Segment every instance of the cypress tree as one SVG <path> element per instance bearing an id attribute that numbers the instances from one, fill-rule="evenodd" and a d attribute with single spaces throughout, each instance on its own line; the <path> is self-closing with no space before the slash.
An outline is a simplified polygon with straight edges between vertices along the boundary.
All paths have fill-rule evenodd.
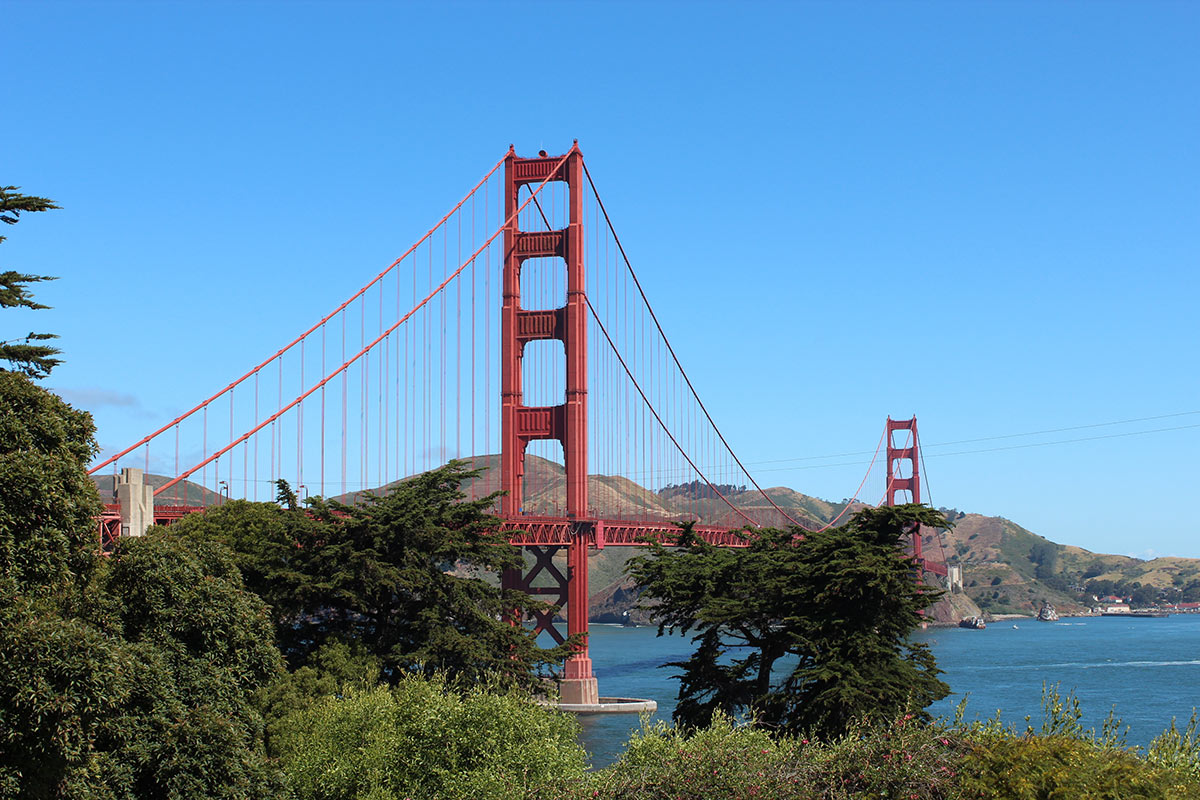
<path id="1" fill-rule="evenodd" d="M 9 361 L 13 370 L 34 378 L 46 377 L 61 360 L 53 357 L 62 352 L 57 348 L 39 343 L 58 337 L 53 334 L 29 332 L 26 336 L 0 342 L 0 360 Z M 50 308 L 34 300 L 27 284 L 56 279 L 49 276 L 26 274 L 11 270 L 0 270 L 0 308 L 24 307 L 33 310 Z M 32 213 L 60 208 L 47 198 L 21 194 L 16 186 L 0 186 L 0 222 L 10 225 L 17 224 L 22 213 Z M 0 243 L 7 238 L 0 235 Z"/>
<path id="2" fill-rule="evenodd" d="M 928 647 L 909 638 L 922 622 L 921 612 L 942 594 L 914 581 L 915 562 L 903 554 L 901 544 L 913 524 L 947 527 L 942 514 L 922 505 L 861 509 L 842 527 L 818 532 L 770 529 L 747 531 L 745 549 L 718 548 L 701 541 L 686 525 L 672 548 L 655 542 L 647 554 L 631 561 L 630 573 L 645 589 L 646 606 L 660 617 L 659 634 L 693 632 L 697 649 L 689 660 L 667 664 L 681 671 L 676 721 L 688 728 L 707 725 L 716 711 L 734 717 L 749 714 L 757 725 L 784 732 L 839 736 L 858 720 L 890 720 L 908 710 L 927 719 L 924 707 L 948 694 Z"/>

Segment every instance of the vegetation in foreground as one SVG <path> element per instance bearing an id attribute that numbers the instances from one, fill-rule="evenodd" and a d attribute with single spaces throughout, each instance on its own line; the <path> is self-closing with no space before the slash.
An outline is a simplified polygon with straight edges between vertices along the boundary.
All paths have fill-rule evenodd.
<path id="1" fill-rule="evenodd" d="M 304 800 L 399 800 L 403 798 L 444 798 L 657 800 L 662 797 L 689 800 L 846 800 L 869 797 L 899 800 L 1027 800 L 1092 798 L 1181 800 L 1200 796 L 1200 748 L 1194 723 L 1181 732 L 1172 727 L 1144 751 L 1125 746 L 1118 721 L 1110 721 L 1099 734 L 1080 728 L 1078 704 L 1053 688 L 1046 690 L 1046 716 L 1040 728 L 1007 728 L 998 719 L 967 725 L 926 724 L 907 713 L 888 723 L 857 722 L 842 735 L 827 739 L 775 734 L 754 725 L 737 725 L 719 713 L 708 726 L 686 730 L 659 723 L 634 734 L 617 764 L 588 773 L 576 739 L 577 721 L 518 696 L 475 691 L 463 696 L 448 692 L 444 684 L 418 677 L 390 690 L 349 690 L 289 719 L 279 766 L 294 797 Z"/>

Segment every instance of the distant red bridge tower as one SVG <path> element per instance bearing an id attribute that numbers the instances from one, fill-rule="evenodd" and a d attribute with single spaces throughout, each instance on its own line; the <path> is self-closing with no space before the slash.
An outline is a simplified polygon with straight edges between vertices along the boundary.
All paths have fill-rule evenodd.
<path id="1" fill-rule="evenodd" d="M 886 425 L 887 464 L 886 471 L 886 505 L 893 506 L 897 504 L 896 497 L 899 492 L 909 492 L 911 498 L 900 502 L 922 503 L 919 464 L 919 448 L 916 417 L 906 420 L 894 420 L 888 417 Z M 920 529 L 918 525 L 912 532 L 912 556 L 924 567 Z M 910 432 L 906 445 L 898 446 L 895 440 L 896 431 L 906 431 Z M 899 477 L 905 473 L 909 477 Z"/>
<path id="2" fill-rule="evenodd" d="M 906 420 L 894 420 L 889 417 L 886 424 L 887 466 L 886 473 L 887 485 L 885 504 L 889 506 L 897 505 L 897 495 L 902 492 L 909 492 L 909 499 L 900 498 L 900 502 L 922 503 L 920 460 L 920 446 L 916 417 Z M 945 577 L 947 573 L 947 564 L 934 560 L 929 560 L 923 555 L 922 539 L 923 535 L 920 525 L 914 525 L 910 535 L 911 539 L 910 551 L 921 571 Z M 895 432 L 910 432 L 905 442 L 898 444 L 895 440 Z"/>

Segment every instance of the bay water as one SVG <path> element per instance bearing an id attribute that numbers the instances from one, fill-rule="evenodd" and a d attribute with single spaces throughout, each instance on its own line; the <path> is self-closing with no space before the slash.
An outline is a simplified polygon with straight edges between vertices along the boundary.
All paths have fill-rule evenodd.
<path id="1" fill-rule="evenodd" d="M 1145 746 L 1175 718 L 1181 728 L 1200 704 L 1200 613 L 1157 618 L 1079 617 L 1046 624 L 1032 619 L 996 621 L 983 630 L 931 629 L 917 633 L 915 638 L 930 645 L 952 694 L 930 708 L 934 714 L 950 719 L 963 696 L 967 697 L 966 720 L 985 719 L 1000 711 L 1002 720 L 1023 729 L 1027 715 L 1036 729 L 1042 721 L 1042 685 L 1058 685 L 1063 695 L 1072 690 L 1080 702 L 1085 728 L 1100 728 L 1111 707 L 1128 727 L 1128 744 Z M 646 721 L 670 721 L 678 686 L 673 668 L 659 668 L 666 662 L 686 660 L 691 651 L 690 637 L 657 636 L 654 628 L 594 624 L 590 627 L 593 664 L 602 695 L 654 699 L 659 710 Z M 630 735 L 643 723 L 637 715 L 581 715 L 581 740 L 598 767 L 616 760 Z"/>

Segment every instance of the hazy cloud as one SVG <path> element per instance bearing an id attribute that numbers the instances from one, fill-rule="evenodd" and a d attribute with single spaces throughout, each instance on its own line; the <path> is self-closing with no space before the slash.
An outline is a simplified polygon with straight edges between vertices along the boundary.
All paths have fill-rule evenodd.
<path id="1" fill-rule="evenodd" d="M 91 387 L 78 389 L 56 389 L 57 393 L 65 400 L 72 405 L 86 409 L 93 409 L 106 406 L 119 407 L 137 407 L 141 404 L 136 397 L 130 394 L 108 390 L 100 388 Z"/>
<path id="2" fill-rule="evenodd" d="M 1174 556 L 1174 553 L 1164 553 L 1152 548 L 1148 548 L 1140 552 L 1130 552 L 1126 554 L 1130 557 L 1148 561 L 1158 558 Z"/>

